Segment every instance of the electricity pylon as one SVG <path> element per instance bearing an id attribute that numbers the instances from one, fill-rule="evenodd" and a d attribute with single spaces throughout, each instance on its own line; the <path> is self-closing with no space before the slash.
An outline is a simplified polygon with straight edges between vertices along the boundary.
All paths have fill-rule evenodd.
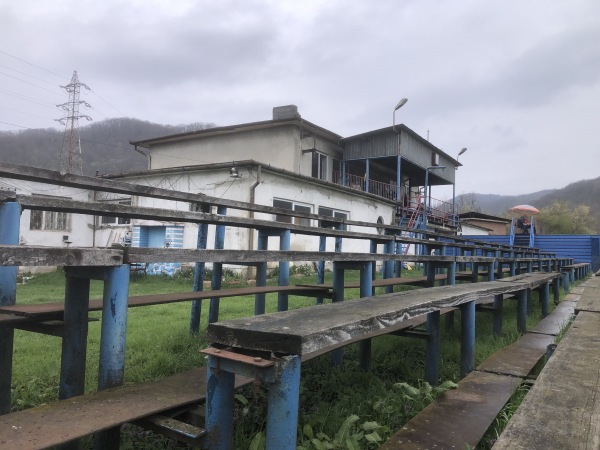
<path id="1" fill-rule="evenodd" d="M 70 173 L 83 174 L 81 150 L 79 131 L 79 119 L 83 118 L 89 121 L 92 120 L 91 116 L 80 114 L 79 109 L 81 104 L 90 109 L 91 105 L 85 101 L 80 99 L 80 94 L 81 86 L 90 91 L 90 89 L 87 85 L 79 81 L 77 71 L 74 71 L 71 81 L 68 85 L 60 87 L 66 90 L 69 95 L 68 103 L 57 105 L 65 111 L 66 115 L 56 121 L 65 126 L 59 164 L 59 171 L 62 173 Z"/>

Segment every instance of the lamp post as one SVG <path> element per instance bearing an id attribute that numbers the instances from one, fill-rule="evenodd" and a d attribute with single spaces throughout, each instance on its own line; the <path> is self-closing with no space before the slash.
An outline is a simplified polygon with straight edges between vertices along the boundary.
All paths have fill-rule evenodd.
<path id="1" fill-rule="evenodd" d="M 455 205 L 455 187 L 456 179 L 453 185 L 453 198 L 452 219 L 453 223 L 456 227 L 456 222 L 457 222 L 456 218 Z M 467 150 L 467 148 L 463 147 L 457 155 L 456 161 L 458 162 L 458 159 L 460 155 L 464 154 Z M 455 168 L 455 170 L 458 170 L 458 164 Z"/>
<path id="2" fill-rule="evenodd" d="M 396 111 L 406 104 L 408 100 L 407 98 L 402 98 L 396 105 L 393 111 L 393 131 L 397 131 L 395 129 L 395 115 Z"/>
<path id="3" fill-rule="evenodd" d="M 425 173 L 425 186 L 424 193 L 423 212 L 422 229 L 426 229 L 427 224 L 428 196 L 428 178 L 430 170 L 434 170 L 445 169 L 447 166 L 431 166 L 426 168 Z"/>
<path id="4" fill-rule="evenodd" d="M 393 112 L 393 131 L 397 133 L 397 166 L 396 189 L 396 201 L 399 203 L 401 200 L 400 196 L 401 190 L 401 179 L 400 168 L 401 170 L 400 163 L 401 158 L 400 155 L 400 131 L 396 131 L 395 125 L 395 115 L 396 111 L 406 104 L 408 100 L 407 98 L 403 98 L 395 105 Z"/>

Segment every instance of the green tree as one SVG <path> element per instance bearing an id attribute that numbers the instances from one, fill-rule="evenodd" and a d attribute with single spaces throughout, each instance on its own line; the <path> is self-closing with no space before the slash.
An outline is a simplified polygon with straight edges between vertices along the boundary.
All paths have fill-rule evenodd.
<path id="1" fill-rule="evenodd" d="M 583 205 L 579 205 L 570 210 L 568 203 L 555 201 L 548 207 L 542 209 L 536 219 L 538 229 L 545 234 L 590 234 L 593 232 L 592 221 L 589 215 L 590 211 L 590 207 Z"/>

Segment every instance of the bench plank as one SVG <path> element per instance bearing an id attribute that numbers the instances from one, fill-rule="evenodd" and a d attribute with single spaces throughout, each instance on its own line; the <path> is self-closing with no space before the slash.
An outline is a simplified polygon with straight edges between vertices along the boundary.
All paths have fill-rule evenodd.
<path id="1" fill-rule="evenodd" d="M 448 448 L 462 449 L 475 447 L 494 420 L 497 414 L 510 398 L 522 382 L 520 378 L 483 372 L 473 371 L 462 380 L 457 389 L 444 392 L 436 401 L 432 403 L 410 421 L 396 434 L 380 447 L 380 450 L 390 450 L 401 449 L 405 450 L 422 449 Z"/>
<path id="2" fill-rule="evenodd" d="M 61 444 L 132 421 L 178 407 L 199 402 L 204 399 L 206 390 L 206 368 L 199 368 L 157 381 L 124 386 L 97 392 L 5 415 L 0 417 L 0 448 L 23 449 L 41 449 Z M 253 380 L 236 375 L 236 387 L 248 384 Z"/>
<path id="3" fill-rule="evenodd" d="M 486 360 L 477 367 L 477 370 L 489 372 L 502 375 L 506 375 L 524 378 L 529 374 L 542 357 L 546 354 L 547 346 L 554 342 L 555 337 L 551 335 L 532 333 L 525 333 L 519 340 L 489 356 Z"/>
<path id="4" fill-rule="evenodd" d="M 307 308 L 209 324 L 207 331 L 207 342 L 245 349 L 299 355 L 344 346 L 353 339 L 389 333 L 391 328 L 403 321 L 441 309 L 458 306 L 463 303 L 485 297 L 518 291 L 524 288 L 522 283 L 501 282 L 493 281 L 431 288 L 372 297 L 322 305 Z"/>
<path id="5" fill-rule="evenodd" d="M 580 312 L 535 383 L 493 448 L 498 450 L 566 448 L 600 449 L 600 397 L 598 393 L 600 389 L 600 359 L 598 355 L 598 331 L 600 327 L 600 313 Z"/>
<path id="6" fill-rule="evenodd" d="M 260 287 L 233 288 L 220 290 L 148 295 L 133 296 L 129 297 L 128 302 L 129 307 L 147 306 L 184 301 L 207 299 L 215 297 L 229 297 L 251 295 L 262 293 L 273 293 L 284 292 L 291 295 L 304 296 L 321 296 L 326 297 L 330 296 L 328 288 L 324 288 L 297 286 L 268 286 Z M 4 314 L 39 319 L 55 318 L 64 314 L 64 302 L 54 302 L 52 303 L 0 306 L 0 314 Z M 90 300 L 89 311 L 97 311 L 102 310 L 102 299 Z M 0 326 L 3 324 L 0 319 Z"/>

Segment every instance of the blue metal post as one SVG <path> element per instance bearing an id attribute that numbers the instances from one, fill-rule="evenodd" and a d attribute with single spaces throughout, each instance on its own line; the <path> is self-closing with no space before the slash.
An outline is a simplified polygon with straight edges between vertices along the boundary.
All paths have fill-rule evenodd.
<path id="1" fill-rule="evenodd" d="M 387 279 L 393 278 L 394 266 L 394 261 L 390 260 L 391 261 L 384 261 L 383 268 L 384 266 L 384 278 Z M 391 240 L 385 244 L 385 250 L 386 254 L 393 255 L 394 253 L 395 242 Z M 393 293 L 393 286 L 386 286 L 386 293 Z"/>
<path id="2" fill-rule="evenodd" d="M 279 261 L 279 271 L 278 282 L 279 286 L 289 286 L 289 271 L 290 265 L 289 261 Z M 290 247 L 291 235 L 290 230 L 285 230 L 281 232 L 280 241 L 280 251 L 289 251 Z M 288 299 L 289 297 L 287 293 L 280 292 L 278 295 L 278 311 L 288 311 Z M 266 279 L 265 282 L 266 285 Z"/>
<path id="3" fill-rule="evenodd" d="M 460 305 L 461 315 L 461 377 L 465 376 L 474 369 L 475 334 L 475 301 L 470 301 Z"/>
<path id="4" fill-rule="evenodd" d="M 456 274 L 457 264 L 456 262 L 452 262 L 448 265 L 447 276 L 447 280 L 446 280 L 448 285 L 455 285 L 456 283 Z"/>
<path id="5" fill-rule="evenodd" d="M 223 272 L 222 269 L 222 263 L 213 263 L 213 269 L 211 283 L 211 288 L 213 291 L 221 289 Z M 210 299 L 209 310 L 209 314 L 208 323 L 218 322 L 220 302 L 220 297 L 213 297 Z M 217 250 L 224 249 L 225 229 L 225 225 L 217 225 L 215 228 L 215 238 L 214 249 Z M 227 208 L 223 206 L 218 206 L 217 210 L 217 214 L 224 215 L 227 213 Z"/>
<path id="6" fill-rule="evenodd" d="M 494 268 L 495 264 L 494 263 L 490 263 L 489 265 L 488 263 L 488 281 L 494 281 L 494 274 L 495 276 Z"/>
<path id="7" fill-rule="evenodd" d="M 499 294 L 494 296 L 493 313 L 493 333 L 495 337 L 499 337 L 502 333 L 503 317 L 503 294 Z"/>
<path id="8" fill-rule="evenodd" d="M 190 322 L 190 333 L 198 333 L 199 331 L 201 315 L 201 300 L 193 300 L 191 305 Z M 196 262 L 195 267 L 194 274 L 193 291 L 196 292 L 203 291 L 204 287 L 204 279 L 206 271 L 205 268 L 205 262 Z M 208 224 L 204 223 L 198 224 L 197 243 L 197 248 L 201 250 L 205 250 L 207 246 L 208 230 Z"/>
<path id="9" fill-rule="evenodd" d="M 518 332 L 523 333 L 526 331 L 527 315 L 527 290 L 522 290 L 517 293 L 518 308 L 517 319 L 517 328 Z"/>
<path id="10" fill-rule="evenodd" d="M 378 249 L 378 245 L 376 240 L 372 239 L 370 241 L 370 253 L 372 254 L 376 254 Z M 372 269 L 373 279 L 377 278 L 376 277 L 376 262 L 375 260 L 370 264 L 372 265 Z M 385 268 L 386 267 L 382 266 L 382 278 L 385 278 Z M 372 294 L 370 295 L 375 295 L 375 288 L 372 289 Z"/>
<path id="11" fill-rule="evenodd" d="M 539 292 L 541 296 L 542 314 L 542 318 L 546 317 L 548 315 L 549 311 L 549 305 L 550 289 L 549 282 L 545 282 Z"/>
<path id="12" fill-rule="evenodd" d="M 360 298 L 368 297 L 372 295 L 372 264 L 369 262 L 365 262 L 360 271 Z M 360 355 L 359 362 L 361 368 L 364 372 L 370 370 L 371 364 L 371 339 L 368 339 L 360 341 L 359 350 Z"/>
<path id="13" fill-rule="evenodd" d="M 128 300 L 130 268 L 128 264 L 105 269 L 106 276 L 104 285 L 102 319 L 101 330 L 100 357 L 98 388 L 105 389 L 122 385 L 124 372 L 126 332 Z"/>
<path id="14" fill-rule="evenodd" d="M 13 328 L 0 328 L 0 415 L 9 413 L 11 405 L 12 361 L 13 352 L 14 330 Z M 21 207 L 19 203 L 15 202 L 0 203 L 0 244 L 5 245 L 19 245 L 19 234 Z M 16 290 L 18 267 L 14 266 L 0 267 L 0 305 L 5 306 L 14 305 L 16 302 Z"/>
<path id="15" fill-rule="evenodd" d="M 365 188 L 365 192 L 369 192 L 370 171 L 370 161 L 367 157 L 366 162 L 366 167 Z"/>
<path id="16" fill-rule="evenodd" d="M 560 289 L 559 291 L 560 286 L 560 282 L 559 278 L 554 278 L 552 282 L 553 288 L 553 293 L 554 305 L 558 305 L 560 301 Z"/>
<path id="17" fill-rule="evenodd" d="M 234 396 L 235 374 L 219 368 L 219 359 L 209 355 L 207 363 L 206 420 L 207 438 L 204 447 L 213 450 L 228 450 L 233 448 L 233 416 Z"/>
<path id="18" fill-rule="evenodd" d="M 59 399 L 65 399 L 84 394 L 85 383 L 88 327 L 89 293 L 90 279 L 70 276 L 67 267 L 64 312 L 64 323 L 62 343 L 61 364 L 59 394 Z"/>
<path id="19" fill-rule="evenodd" d="M 478 282 L 479 276 L 479 263 L 477 262 L 473 262 L 472 269 L 472 282 Z"/>
<path id="20" fill-rule="evenodd" d="M 325 278 L 325 260 L 319 260 L 317 266 L 317 284 L 324 284 Z M 326 236 L 319 236 L 319 252 L 326 252 Z M 323 297 L 316 297 L 316 304 L 323 304 Z"/>
<path id="21" fill-rule="evenodd" d="M 340 263 L 333 261 L 333 302 L 338 302 L 344 300 L 344 271 L 343 267 Z M 340 366 L 343 364 L 343 349 L 336 349 L 331 352 L 331 361 L 333 365 Z"/>
<path id="22" fill-rule="evenodd" d="M 396 200 L 397 204 L 402 204 L 401 191 L 401 156 L 397 154 L 396 173 Z"/>
<path id="23" fill-rule="evenodd" d="M 297 439 L 300 382 L 301 368 L 301 357 L 297 355 L 283 357 L 283 362 L 280 368 L 281 372 L 278 382 L 269 385 L 267 420 L 266 443 L 266 448 L 271 449 L 292 450 L 296 449 Z"/>
<path id="24" fill-rule="evenodd" d="M 434 311 L 427 314 L 427 331 L 428 335 L 426 343 L 426 354 L 425 377 L 426 381 L 431 385 L 434 386 L 438 385 L 439 373 L 440 334 L 440 311 Z"/>
<path id="25" fill-rule="evenodd" d="M 565 294 L 568 294 L 570 291 L 570 274 L 568 271 L 564 271 L 563 274 L 563 281 Z"/>
<path id="26" fill-rule="evenodd" d="M 123 384 L 124 378 L 125 353 L 126 345 L 126 332 L 130 267 L 126 264 L 105 269 L 105 275 L 101 329 L 99 370 L 98 381 L 98 389 L 101 390 L 119 386 Z M 94 448 L 99 449 L 118 449 L 120 437 L 120 428 L 116 427 L 97 433 L 94 437 Z"/>
<path id="27" fill-rule="evenodd" d="M 256 264 L 256 286 L 266 286 L 267 270 L 267 261 Z M 266 309 L 266 293 L 261 293 L 259 294 L 255 294 L 255 303 L 254 314 L 259 315 L 264 314 Z M 258 250 L 268 250 L 268 235 L 264 230 L 259 230 L 258 237 Z"/>

